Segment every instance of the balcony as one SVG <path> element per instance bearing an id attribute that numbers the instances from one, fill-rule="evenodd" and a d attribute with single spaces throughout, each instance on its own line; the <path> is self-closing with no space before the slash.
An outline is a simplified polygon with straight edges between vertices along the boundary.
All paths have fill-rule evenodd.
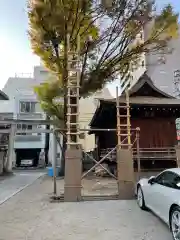
<path id="1" fill-rule="evenodd" d="M 42 140 L 41 135 L 16 135 L 15 137 L 15 141 L 18 142 L 37 142 Z"/>
<path id="2" fill-rule="evenodd" d="M 44 119 L 44 117 L 43 113 L 20 113 L 17 115 L 17 119 L 26 120 L 40 120 Z"/>

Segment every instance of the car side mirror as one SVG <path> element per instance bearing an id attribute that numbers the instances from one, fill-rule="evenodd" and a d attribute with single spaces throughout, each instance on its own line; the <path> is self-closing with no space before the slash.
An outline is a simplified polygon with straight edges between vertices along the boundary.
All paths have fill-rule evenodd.
<path id="1" fill-rule="evenodd" d="M 155 177 L 153 176 L 149 178 L 148 183 L 148 184 L 152 184 L 151 185 L 155 183 Z"/>

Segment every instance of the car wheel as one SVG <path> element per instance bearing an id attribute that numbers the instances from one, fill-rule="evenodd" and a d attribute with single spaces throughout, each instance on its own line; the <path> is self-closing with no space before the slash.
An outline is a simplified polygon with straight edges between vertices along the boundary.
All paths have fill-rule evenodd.
<path id="1" fill-rule="evenodd" d="M 180 240 L 180 207 L 178 206 L 176 206 L 176 208 L 175 206 L 171 212 L 170 217 L 170 227 L 172 234 L 174 240 Z"/>
<path id="2" fill-rule="evenodd" d="M 142 210 L 146 210 L 147 209 L 145 203 L 143 192 L 141 186 L 138 186 L 137 193 L 137 203 L 138 205 Z"/>

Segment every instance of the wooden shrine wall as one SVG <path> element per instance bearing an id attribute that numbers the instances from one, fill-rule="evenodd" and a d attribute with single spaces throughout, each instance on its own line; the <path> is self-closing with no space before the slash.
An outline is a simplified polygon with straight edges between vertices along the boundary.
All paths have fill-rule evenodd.
<path id="1" fill-rule="evenodd" d="M 134 130 L 136 127 L 140 127 L 140 148 L 153 148 L 170 147 L 174 147 L 177 143 L 176 136 L 176 132 L 175 119 L 173 118 L 139 118 L 141 119 L 136 118 L 132 118 L 131 121 L 131 126 Z M 102 132 L 98 134 L 99 136 L 99 149 L 110 148 L 114 148 L 117 144 L 117 139 L 116 132 Z M 133 134 L 132 139 L 132 143 L 135 137 L 135 134 Z M 116 128 L 116 126 L 113 127 Z"/>
<path id="2" fill-rule="evenodd" d="M 140 127 L 140 148 L 152 148 L 171 147 L 175 146 L 177 142 L 176 139 L 176 132 L 175 119 L 173 118 L 146 118 L 142 119 L 131 119 L 131 124 L 132 128 Z"/>

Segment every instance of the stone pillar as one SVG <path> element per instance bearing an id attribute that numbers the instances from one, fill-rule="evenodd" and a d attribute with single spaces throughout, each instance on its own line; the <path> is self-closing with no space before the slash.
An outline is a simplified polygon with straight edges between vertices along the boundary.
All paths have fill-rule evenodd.
<path id="1" fill-rule="evenodd" d="M 15 156 L 14 145 L 14 140 L 16 128 L 16 126 L 17 125 L 13 124 L 11 126 L 9 138 L 8 151 L 7 161 L 6 170 L 8 172 L 12 172 L 13 161 L 14 163 L 15 159 L 16 154 Z"/>
<path id="2" fill-rule="evenodd" d="M 16 167 L 16 153 L 14 148 L 13 149 L 12 163 L 12 169 Z"/>
<path id="3" fill-rule="evenodd" d="M 130 149 L 119 149 L 117 152 L 117 165 L 118 183 L 118 189 L 119 199 L 125 199 L 123 200 L 133 199 L 135 194 L 134 191 L 135 184 L 134 177 L 134 170 L 133 161 L 132 150 Z"/>
<path id="4" fill-rule="evenodd" d="M 81 185 L 82 165 L 82 150 L 80 149 L 67 149 L 65 155 L 65 172 L 64 191 L 64 201 L 69 202 L 73 202 L 80 201 L 81 199 Z"/>
<path id="5" fill-rule="evenodd" d="M 176 151 L 177 163 L 177 167 L 180 167 L 180 145 L 176 145 L 175 147 Z"/>
<path id="6" fill-rule="evenodd" d="M 3 172 L 3 158 L 4 154 L 3 151 L 0 150 L 0 176 Z"/>

